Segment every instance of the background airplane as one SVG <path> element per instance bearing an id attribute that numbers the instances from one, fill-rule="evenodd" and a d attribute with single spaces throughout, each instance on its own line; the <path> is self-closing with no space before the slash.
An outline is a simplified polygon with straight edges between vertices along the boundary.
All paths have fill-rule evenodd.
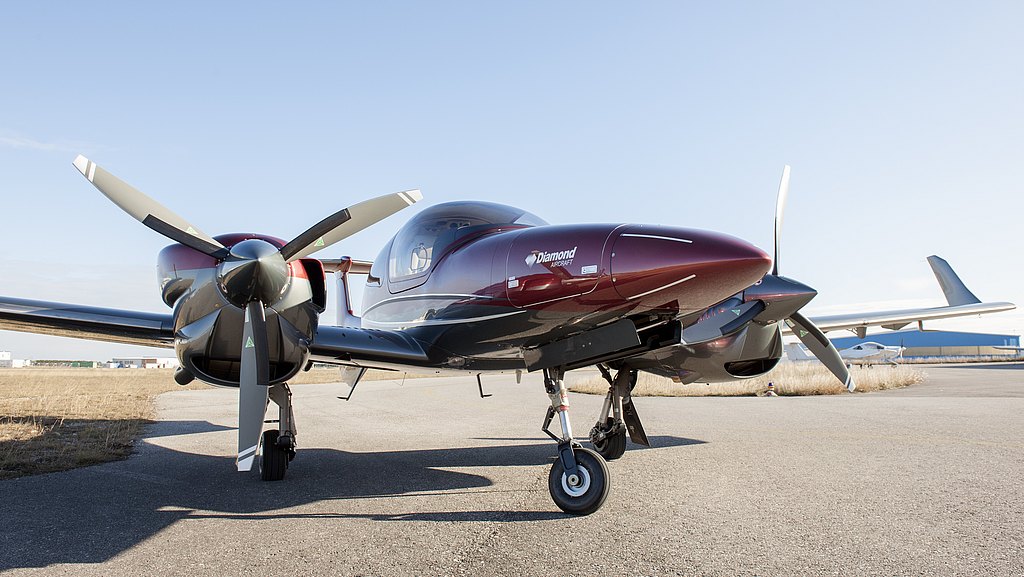
<path id="1" fill-rule="evenodd" d="M 630 394 L 640 370 L 673 378 L 683 383 L 743 379 L 769 372 L 781 359 L 784 324 L 852 391 L 855 387 L 845 363 L 822 331 L 880 325 L 891 327 L 922 320 L 1013 309 L 1010 303 L 960 302 L 943 307 L 808 319 L 799 312 L 816 294 L 812 288 L 779 274 L 779 243 L 790 170 L 783 170 L 775 219 L 775 258 L 737 238 L 703 230 L 638 224 L 549 225 L 526 210 L 487 202 L 453 202 L 430 207 L 409 220 L 371 263 L 344 259 L 323 262 L 309 256 L 420 200 L 418 190 L 376 197 L 335 213 L 289 241 L 254 233 L 209 235 L 81 155 L 73 164 L 103 194 L 138 221 L 176 242 L 157 256 L 161 296 L 173 312 L 161 314 L 0 297 L 0 328 L 172 348 L 182 364 L 174 378 L 183 385 L 197 378 L 212 385 L 239 387 L 238 470 L 250 470 L 260 449 L 260 472 L 264 480 L 281 480 L 296 451 L 296 427 L 287 380 L 316 362 L 345 366 L 354 386 L 367 368 L 480 373 L 542 371 L 549 405 L 541 428 L 557 443 L 558 455 L 549 473 L 549 491 L 558 508 L 573 514 L 589 514 L 601 507 L 611 489 L 607 463 L 624 455 L 627 434 L 636 443 L 649 444 Z M 589 437 L 594 449 L 586 449 L 574 438 L 563 375 L 569 370 L 595 365 L 609 383 L 609 391 Z M 340 322 L 335 326 L 319 325 L 319 315 L 326 309 L 328 269 L 339 276 Z M 352 274 L 366 276 L 362 315 L 357 318 L 346 296 Z M 278 429 L 262 431 L 269 400 L 278 405 Z M 557 417 L 560 436 L 547 430 Z"/>
<path id="2" fill-rule="evenodd" d="M 901 346 L 887 346 L 876 342 L 868 341 L 860 343 L 848 348 L 839 350 L 840 357 L 849 364 L 857 364 L 868 365 L 880 363 L 896 364 L 896 360 L 901 357 L 905 348 Z M 817 359 L 811 355 L 798 343 L 788 343 L 785 347 L 786 354 L 789 359 L 795 361 L 808 361 Z"/>

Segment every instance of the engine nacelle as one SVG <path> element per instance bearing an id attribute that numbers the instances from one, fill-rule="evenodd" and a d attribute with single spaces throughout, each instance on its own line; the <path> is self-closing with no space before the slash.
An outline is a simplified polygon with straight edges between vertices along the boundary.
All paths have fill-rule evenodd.
<path id="1" fill-rule="evenodd" d="M 244 311 L 229 300 L 218 284 L 218 261 L 183 245 L 171 245 L 160 252 L 158 267 L 163 299 L 174 311 L 176 353 L 183 369 L 206 383 L 222 386 L 238 386 L 240 373 Z M 321 262 L 315 259 L 299 259 L 288 264 L 288 280 L 279 297 L 266 308 L 266 321 L 271 385 L 291 378 L 308 363 L 309 347 L 318 326 L 318 316 L 326 308 L 326 278 Z M 235 234 L 218 236 L 216 240 L 229 247 L 243 240 L 258 238 L 282 247 L 282 240 L 264 236 Z"/>
<path id="2" fill-rule="evenodd" d="M 781 332 L 777 322 L 766 326 L 751 322 L 742 329 L 726 336 L 700 343 L 674 345 L 658 356 L 658 361 L 640 365 L 630 364 L 634 368 L 671 378 L 683 384 L 697 382 L 726 382 L 759 376 L 771 370 L 778 364 L 783 352 Z"/>

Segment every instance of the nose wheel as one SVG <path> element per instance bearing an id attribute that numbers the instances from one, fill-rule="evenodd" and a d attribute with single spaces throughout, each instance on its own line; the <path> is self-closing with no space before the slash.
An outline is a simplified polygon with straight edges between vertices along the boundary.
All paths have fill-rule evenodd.
<path id="1" fill-rule="evenodd" d="M 568 473 L 561 459 L 556 460 L 549 473 L 549 489 L 552 499 L 558 507 L 567 513 L 578 515 L 588 515 L 598 510 L 606 499 L 609 491 L 607 466 L 603 458 L 593 450 L 578 447 L 573 451 L 576 463 L 576 473 Z"/>
<path id="2" fill-rule="evenodd" d="M 569 407 L 567 393 L 560 369 L 545 370 L 545 388 L 551 401 L 542 428 L 544 432 L 558 443 L 558 456 L 549 473 L 549 491 L 554 502 L 564 512 L 575 515 L 589 515 L 601 507 L 609 494 L 610 480 L 605 460 L 595 451 L 584 448 L 573 440 L 568 411 Z M 562 432 L 561 438 L 550 432 L 549 427 L 557 414 Z"/>

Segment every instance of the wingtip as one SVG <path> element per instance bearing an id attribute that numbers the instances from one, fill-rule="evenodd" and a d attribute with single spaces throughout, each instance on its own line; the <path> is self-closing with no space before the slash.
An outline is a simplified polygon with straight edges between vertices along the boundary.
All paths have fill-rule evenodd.
<path id="1" fill-rule="evenodd" d="M 78 171 L 86 176 L 89 162 L 89 160 L 83 155 L 80 154 L 74 159 L 73 164 Z"/>

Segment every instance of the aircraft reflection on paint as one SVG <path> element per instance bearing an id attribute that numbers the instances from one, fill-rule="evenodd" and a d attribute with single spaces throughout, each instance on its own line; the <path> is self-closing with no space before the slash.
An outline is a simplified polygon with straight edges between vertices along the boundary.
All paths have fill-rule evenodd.
<path id="1" fill-rule="evenodd" d="M 627 435 L 636 443 L 649 444 L 630 394 L 640 370 L 673 378 L 682 383 L 748 378 L 771 370 L 781 358 L 784 324 L 852 391 L 850 372 L 821 329 L 853 329 L 1012 309 L 1012 303 L 961 302 L 947 307 L 832 317 L 813 322 L 798 311 L 816 295 L 812 288 L 778 274 L 778 261 L 745 241 L 718 233 L 681 227 L 629 224 L 550 225 L 525 210 L 487 202 L 455 202 L 429 207 L 403 226 L 372 263 L 350 259 L 318 260 L 311 255 L 422 199 L 417 190 L 370 199 L 333 214 L 290 241 L 259 234 L 206 235 L 174 213 L 80 155 L 73 164 L 91 183 L 132 217 L 176 242 L 158 255 L 161 295 L 173 313 L 159 314 L 0 297 L 0 328 L 175 349 L 182 366 L 174 377 L 182 385 L 196 378 L 213 385 L 239 387 L 238 469 L 249 470 L 258 459 L 263 480 L 281 480 L 295 452 L 296 425 L 287 381 L 314 362 L 340 364 L 353 389 L 367 368 L 480 373 L 542 371 L 549 404 L 542 428 L 558 443 L 558 456 L 549 473 L 549 489 L 556 506 L 572 514 L 590 514 L 603 504 L 611 486 L 606 462 L 624 454 Z M 563 377 L 567 371 L 595 365 L 609 383 L 609 392 L 589 437 L 594 449 L 583 448 L 574 438 Z M 335 327 L 318 324 L 326 305 L 328 271 L 339 277 L 339 322 Z M 347 299 L 351 276 L 366 275 L 363 316 L 355 317 Z M 775 256 L 790 173 L 785 167 L 777 204 Z M 262 431 L 269 399 L 278 404 L 278 429 Z M 547 430 L 557 416 L 560 435 Z"/>

